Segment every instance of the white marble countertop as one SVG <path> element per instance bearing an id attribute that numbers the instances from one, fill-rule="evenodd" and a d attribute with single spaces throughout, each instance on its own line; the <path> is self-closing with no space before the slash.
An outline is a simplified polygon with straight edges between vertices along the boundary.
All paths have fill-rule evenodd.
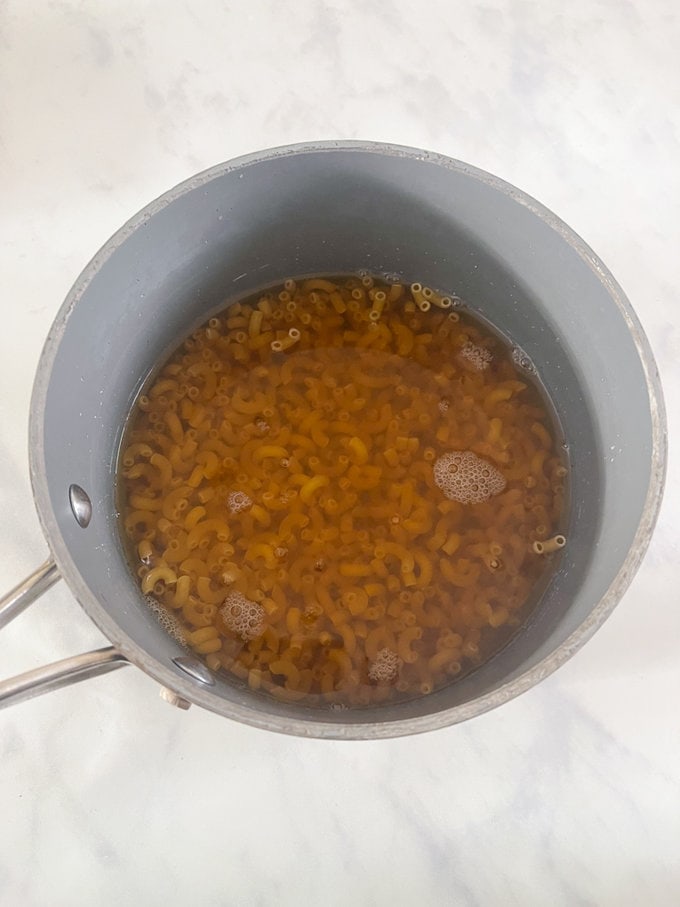
<path id="1" fill-rule="evenodd" d="M 680 85 L 677 66 L 680 14 L 673 0 L 585 0 L 577 4 L 491 0 L 484 4 L 297 0 L 293 3 L 57 0 L 0 1 L 0 502 L 0 590 L 11 587 L 47 555 L 30 494 L 26 439 L 31 385 L 42 343 L 68 287 L 97 248 L 127 217 L 168 187 L 213 163 L 268 146 L 319 138 L 369 138 L 419 146 L 467 160 L 525 189 L 559 214 L 596 249 L 623 285 L 647 330 L 663 375 L 672 436 L 680 423 Z M 6 907 L 101 905 L 552 905 L 677 905 L 680 901 L 680 519 L 680 460 L 672 450 L 667 496 L 652 547 L 630 590 L 604 628 L 566 667 L 521 698 L 470 723 L 416 738 L 370 743 L 308 741 L 272 735 L 193 709 L 184 714 L 160 701 L 156 684 L 133 668 L 17 706 L 0 714 L 0 904 Z M 60 584 L 5 630 L 0 638 L 0 675 L 5 676 L 105 642 Z"/>

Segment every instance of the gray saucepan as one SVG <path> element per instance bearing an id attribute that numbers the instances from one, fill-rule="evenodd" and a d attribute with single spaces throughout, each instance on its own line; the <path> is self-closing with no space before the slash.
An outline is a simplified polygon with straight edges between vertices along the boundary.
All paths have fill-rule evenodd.
<path id="1" fill-rule="evenodd" d="M 221 164 L 186 181 L 148 205 L 107 242 L 77 279 L 50 330 L 38 367 L 30 413 L 30 463 L 34 498 L 50 552 L 50 560 L 0 602 L 0 625 L 11 619 L 61 576 L 111 645 L 0 683 L 0 706 L 132 663 L 156 681 L 167 699 L 185 708 L 192 703 L 257 727 L 299 735 L 349 739 L 390 737 L 434 729 L 475 716 L 514 697 L 554 671 L 603 623 L 623 594 L 646 551 L 661 500 L 665 472 L 666 442 L 662 394 L 651 350 L 629 302 L 602 262 L 563 222 L 527 195 L 493 176 L 458 161 L 405 147 L 359 142 L 325 142 L 266 150 Z M 144 602 L 123 554 L 116 513 L 115 463 L 122 430 L 135 395 L 151 368 L 187 333 L 228 301 L 290 276 L 358 271 L 396 274 L 456 293 L 503 331 L 534 364 L 559 413 L 568 443 L 572 470 L 568 544 L 535 613 L 504 649 L 473 673 L 426 697 L 386 706 L 338 711 L 276 701 L 224 676 L 214 676 L 164 632 Z"/>

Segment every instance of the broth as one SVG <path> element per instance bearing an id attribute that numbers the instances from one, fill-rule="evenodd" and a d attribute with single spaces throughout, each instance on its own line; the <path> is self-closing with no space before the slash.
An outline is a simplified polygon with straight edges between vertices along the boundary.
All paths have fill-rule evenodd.
<path id="1" fill-rule="evenodd" d="M 565 516 L 567 465 L 555 431 L 556 419 L 527 359 L 456 300 L 414 283 L 409 287 L 365 275 L 290 281 L 230 306 L 189 336 L 150 379 L 136 401 L 122 444 L 118 472 L 122 530 L 133 566 L 151 608 L 169 632 L 205 660 L 212 670 L 227 672 L 279 699 L 353 707 L 428 694 L 479 665 L 507 642 L 535 604 L 565 540 L 558 532 Z"/>

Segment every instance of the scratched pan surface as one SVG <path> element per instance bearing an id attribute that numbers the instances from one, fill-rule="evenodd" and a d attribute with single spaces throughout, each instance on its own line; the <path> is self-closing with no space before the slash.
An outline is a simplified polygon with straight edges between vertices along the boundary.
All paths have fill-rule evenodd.
<path id="1" fill-rule="evenodd" d="M 181 697 L 229 717 L 276 731 L 321 737 L 374 738 L 420 732 L 451 724 L 503 703 L 548 675 L 582 645 L 609 614 L 625 590 L 647 547 L 661 498 L 665 464 L 665 427 L 659 379 L 647 341 L 624 294 L 595 255 L 563 222 L 514 187 L 463 163 L 412 149 L 366 143 L 325 143 L 272 149 L 217 166 L 171 190 L 137 215 L 100 250 L 78 279 L 54 322 L 40 362 L 32 401 L 30 437 L 32 483 L 42 526 L 59 569 L 85 611 L 129 660 Z M 145 375 L 181 338 L 225 302 L 291 276 L 361 270 L 393 273 L 459 294 L 525 351 L 535 365 L 559 413 L 568 442 L 572 469 L 569 541 L 557 570 L 530 621 L 506 648 L 474 673 L 428 697 L 377 708 L 337 711 L 276 702 L 222 676 L 211 686 L 189 677 L 172 662 L 183 651 L 160 627 L 142 600 L 121 548 L 115 509 L 115 457 L 126 415 Z M 83 487 L 93 502 L 93 516 L 87 529 L 76 525 L 67 494 L 73 482 Z"/>

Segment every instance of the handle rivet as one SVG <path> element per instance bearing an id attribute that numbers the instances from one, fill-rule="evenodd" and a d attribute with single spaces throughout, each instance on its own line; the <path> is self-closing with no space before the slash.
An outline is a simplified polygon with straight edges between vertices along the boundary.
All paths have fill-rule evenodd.
<path id="1" fill-rule="evenodd" d="M 215 685 L 215 679 L 205 664 L 198 659 L 192 656 L 179 656 L 172 659 L 175 665 L 195 680 L 207 685 Z"/>
<path id="2" fill-rule="evenodd" d="M 82 487 L 76 484 L 72 484 L 69 488 L 69 501 L 72 512 L 77 522 L 82 528 L 86 528 L 89 524 L 92 516 L 92 504 L 89 497 Z"/>

